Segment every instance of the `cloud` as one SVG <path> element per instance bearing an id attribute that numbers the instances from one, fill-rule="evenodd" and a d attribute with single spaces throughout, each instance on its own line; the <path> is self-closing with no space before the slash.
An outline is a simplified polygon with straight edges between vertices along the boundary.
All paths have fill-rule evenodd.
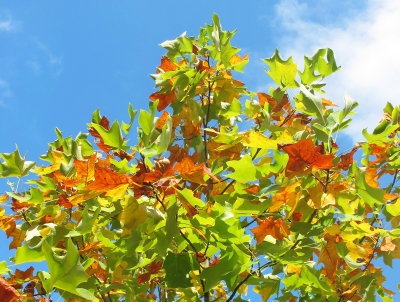
<path id="1" fill-rule="evenodd" d="M 20 23 L 19 21 L 15 21 L 10 13 L 4 11 L 0 11 L 0 32 L 10 32 L 14 31 L 18 29 L 20 25 Z"/>
<path id="2" fill-rule="evenodd" d="M 38 39 L 34 38 L 33 40 L 37 50 L 27 62 L 27 66 L 32 70 L 35 75 L 40 75 L 44 71 L 49 70 L 53 75 L 57 76 L 62 73 L 63 65 L 63 57 L 55 55 L 50 49 L 50 48 Z"/>
<path id="3" fill-rule="evenodd" d="M 14 96 L 10 88 L 10 86 L 8 82 L 0 78 L 0 107 L 2 107 L 6 106 L 6 101 Z"/>
<path id="4" fill-rule="evenodd" d="M 362 139 L 360 134 L 362 129 L 368 127 L 370 132 L 378 123 L 384 107 L 387 101 L 398 104 L 397 88 L 400 68 L 400 0 L 370 0 L 364 8 L 359 10 L 349 7 L 348 14 L 342 14 L 339 19 L 329 18 L 338 7 L 311 5 L 294 0 L 281 0 L 276 6 L 277 20 L 283 30 L 285 38 L 281 40 L 279 49 L 287 56 L 293 55 L 295 61 L 302 62 L 304 53 L 309 56 L 313 54 L 316 49 L 329 47 L 334 50 L 337 62 L 343 68 L 328 79 L 326 88 L 327 96 L 337 103 L 341 104 L 345 91 L 360 104 L 354 117 L 353 122 L 346 132 L 356 140 Z M 327 20 L 313 18 L 317 14 L 327 15 Z"/>

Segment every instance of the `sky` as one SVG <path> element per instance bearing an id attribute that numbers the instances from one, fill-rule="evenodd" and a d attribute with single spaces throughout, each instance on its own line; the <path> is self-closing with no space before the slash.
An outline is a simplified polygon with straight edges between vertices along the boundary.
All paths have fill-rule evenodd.
<path id="1" fill-rule="evenodd" d="M 0 153 L 13 152 L 17 144 L 22 154 L 28 153 L 27 159 L 34 160 L 47 151 L 47 143 L 56 139 L 54 130 L 57 126 L 67 136 L 75 136 L 80 132 L 86 132 L 92 114 L 97 108 L 111 120 L 128 120 L 128 102 L 132 103 L 134 109 L 147 108 L 148 96 L 155 91 L 153 81 L 148 75 L 155 72 L 165 51 L 158 46 L 161 42 L 175 38 L 186 31 L 188 36 L 196 36 L 205 23 L 210 24 L 213 12 L 218 14 L 224 29 L 238 30 L 232 45 L 242 49 L 242 54 L 250 53 L 250 62 L 239 77 L 251 91 L 268 92 L 271 82 L 263 69 L 267 66 L 260 59 L 271 57 L 276 47 L 285 59 L 291 55 L 301 67 L 304 55 L 310 56 L 319 48 L 333 48 L 340 71 L 327 78 L 326 97 L 339 105 L 343 104 L 343 97 L 346 92 L 360 104 L 350 126 L 340 138 L 348 142 L 362 141 L 361 130 L 367 127 L 370 133 L 380 120 L 383 108 L 388 100 L 399 105 L 396 87 L 400 68 L 400 0 L 340 1 L 331 0 L 227 1 L 129 1 L 125 0 L 113 1 L 88 0 L 84 1 L 12 1 L 0 0 Z M 8 189 L 4 179 L 0 179 L 0 192 Z M 7 253 L 3 245 L 0 249 L 0 258 L 5 258 Z M 389 287 L 397 292 L 397 287 L 393 281 Z M 389 275 L 396 279 L 394 271 L 388 271 Z"/>

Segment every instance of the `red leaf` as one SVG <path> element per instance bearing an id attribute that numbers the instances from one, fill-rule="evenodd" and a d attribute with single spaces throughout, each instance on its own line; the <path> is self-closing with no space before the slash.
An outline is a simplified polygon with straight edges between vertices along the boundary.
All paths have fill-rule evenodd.
<path id="1" fill-rule="evenodd" d="M 285 145 L 281 148 L 289 155 L 289 161 L 286 167 L 286 172 L 303 172 L 305 168 L 311 167 L 313 170 L 324 169 L 328 169 L 334 167 L 332 160 L 333 160 L 333 154 L 324 155 L 324 148 L 320 145 L 314 148 L 314 142 L 310 139 L 304 139 L 292 144 Z"/>
<path id="2" fill-rule="evenodd" d="M 8 284 L 6 280 L 4 280 L 0 275 L 0 301 L 5 302 L 23 302 L 24 300 L 23 296 L 14 288 Z"/>
<path id="3" fill-rule="evenodd" d="M 353 156 L 356 151 L 361 147 L 359 146 L 357 146 L 353 148 L 351 152 L 341 155 L 340 158 L 341 159 L 338 165 L 339 168 L 344 170 L 348 170 L 353 162 Z"/>

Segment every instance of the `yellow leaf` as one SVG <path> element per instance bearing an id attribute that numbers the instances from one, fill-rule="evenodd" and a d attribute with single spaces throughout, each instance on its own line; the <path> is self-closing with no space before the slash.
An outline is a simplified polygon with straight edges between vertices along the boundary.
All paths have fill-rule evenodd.
<path id="1" fill-rule="evenodd" d="M 40 230 L 40 234 L 42 237 L 46 237 L 46 236 L 51 230 L 51 228 L 49 227 L 45 227 L 47 228 L 42 228 L 44 229 Z"/>
<path id="2" fill-rule="evenodd" d="M 289 263 L 287 266 L 287 272 L 290 273 L 295 273 L 299 275 L 300 275 L 301 271 L 301 267 L 297 266 L 294 265 Z"/>
<path id="3" fill-rule="evenodd" d="M 125 199 L 125 205 L 119 217 L 119 219 L 124 225 L 127 229 L 136 228 L 143 224 L 147 217 L 147 213 L 145 209 L 141 206 L 133 196 L 126 196 Z"/>
<path id="4" fill-rule="evenodd" d="M 242 134 L 241 133 L 242 143 L 243 145 L 248 147 L 252 147 L 264 149 L 277 149 L 278 145 L 278 144 L 287 143 L 291 143 L 294 141 L 292 137 L 289 133 L 289 132 L 285 130 L 277 140 L 268 138 L 261 133 L 259 132 L 249 131 Z"/>
<path id="5" fill-rule="evenodd" d="M 81 203 L 97 196 L 101 194 L 103 192 L 95 191 L 89 191 L 89 192 L 77 194 L 69 198 L 69 202 L 74 206 L 76 206 Z"/>
<path id="6" fill-rule="evenodd" d="M 59 151 L 51 150 L 51 152 L 54 162 L 51 166 L 47 167 L 35 167 L 34 172 L 35 173 L 39 175 L 45 175 L 53 172 L 58 170 L 59 169 L 62 162 L 67 163 L 64 158 L 64 157 L 63 153 Z"/>
<path id="7" fill-rule="evenodd" d="M 332 226 L 328 226 L 325 230 L 325 234 L 326 233 L 332 236 L 340 234 L 341 231 L 339 226 L 337 225 L 330 225 Z"/>
<path id="8" fill-rule="evenodd" d="M 105 196 L 112 197 L 114 200 L 118 199 L 122 199 L 124 196 L 126 192 L 129 185 L 130 184 L 122 184 L 110 190 L 105 194 Z"/>
<path id="9" fill-rule="evenodd" d="M 308 192 L 310 196 L 308 203 L 309 206 L 315 209 L 321 209 L 329 205 L 334 205 L 336 202 L 335 195 L 329 192 L 325 193 L 326 192 L 323 192 L 322 186 L 318 185 L 318 186 L 307 189 Z"/>
<path id="10" fill-rule="evenodd" d="M 348 255 L 355 261 L 360 258 L 366 258 L 372 253 L 372 249 L 369 247 L 364 247 L 356 244 L 352 242 L 347 242 L 346 245 L 349 251 L 349 253 Z"/>

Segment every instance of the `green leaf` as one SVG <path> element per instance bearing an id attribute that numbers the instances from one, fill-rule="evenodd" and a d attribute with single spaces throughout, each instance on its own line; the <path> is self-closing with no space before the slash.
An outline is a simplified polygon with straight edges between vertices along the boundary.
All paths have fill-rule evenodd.
<path id="1" fill-rule="evenodd" d="M 232 173 L 225 176 L 232 179 L 234 179 L 239 182 L 254 181 L 258 178 L 256 176 L 257 170 L 252 161 L 252 159 L 250 155 L 247 154 L 240 159 L 241 160 L 233 161 L 228 161 L 227 164 L 230 167 L 234 168 L 235 171 Z"/>
<path id="2" fill-rule="evenodd" d="M 15 263 L 18 264 L 26 263 L 31 262 L 40 262 L 45 260 L 45 257 L 40 244 L 38 246 L 31 248 L 26 244 L 22 246 L 17 248 L 15 259 Z"/>
<path id="3" fill-rule="evenodd" d="M 141 110 L 140 113 L 139 120 L 139 124 L 146 135 L 149 135 L 151 131 L 153 128 L 153 116 L 148 112 L 144 110 Z"/>
<path id="4" fill-rule="evenodd" d="M 0 275 L 2 275 L 11 270 L 8 269 L 7 262 L 5 261 L 1 261 L 0 264 Z"/>
<path id="5" fill-rule="evenodd" d="M 378 204 L 382 204 L 384 203 L 383 198 L 385 193 L 384 190 L 378 188 L 374 188 L 370 186 L 366 183 L 365 176 L 366 172 L 365 171 L 360 169 L 360 173 L 356 176 L 356 189 L 359 196 L 372 208 L 373 208 Z"/>
<path id="6" fill-rule="evenodd" d="M 347 115 L 352 114 L 353 114 L 353 110 L 358 106 L 358 103 L 347 94 L 345 94 L 344 97 L 345 106 L 343 110 L 340 112 L 339 121 L 342 122 Z"/>
<path id="7" fill-rule="evenodd" d="M 175 288 L 185 288 L 193 286 L 190 281 L 189 273 L 192 269 L 193 265 L 193 260 L 189 254 L 187 253 L 176 254 L 169 251 L 163 264 L 163 268 L 165 269 L 166 273 L 165 280 L 168 287 Z"/>
<path id="8" fill-rule="evenodd" d="M 36 162 L 29 161 L 25 161 L 26 155 L 22 158 L 19 152 L 18 147 L 16 147 L 16 151 L 12 153 L 0 153 L 0 157 L 4 160 L 4 164 L 0 162 L 0 177 L 20 177 L 28 175 L 29 170 L 31 170 L 36 164 Z"/>
<path id="9" fill-rule="evenodd" d="M 318 118 L 322 121 L 325 126 L 326 123 L 324 117 L 322 103 L 322 97 L 319 95 L 315 95 L 310 92 L 305 86 L 301 84 L 300 87 L 301 93 L 299 96 L 299 101 L 304 105 L 306 112 L 307 113 Z"/>
<path id="10" fill-rule="evenodd" d="M 134 120 L 137 114 L 137 110 L 134 111 L 131 104 L 129 102 L 129 110 L 130 122 L 131 123 L 127 124 L 123 122 L 122 121 L 121 127 L 125 134 L 128 134 L 130 130 Z"/>
<path id="11" fill-rule="evenodd" d="M 91 125 L 100 135 L 103 139 L 105 144 L 118 149 L 123 149 L 123 140 L 121 130 L 118 121 L 114 121 L 114 122 L 109 130 L 104 129 L 101 125 L 93 123 Z"/>
<path id="12" fill-rule="evenodd" d="M 399 128 L 399 125 L 398 124 L 387 127 L 385 130 L 378 134 L 369 134 L 367 131 L 367 129 L 363 129 L 362 133 L 365 138 L 367 139 L 368 143 L 373 144 L 382 145 L 382 144 L 393 140 L 393 138 L 388 138 L 388 135 L 395 131 Z"/>
<path id="13" fill-rule="evenodd" d="M 292 88 L 299 87 L 295 79 L 297 72 L 297 64 L 292 63 L 292 57 L 290 57 L 286 60 L 282 59 L 277 49 L 276 49 L 273 56 L 267 59 L 262 60 L 270 67 L 270 71 L 266 71 L 268 75 L 272 78 L 277 85 Z"/>
<path id="14" fill-rule="evenodd" d="M 79 254 L 71 239 L 67 239 L 67 249 L 65 255 L 62 256 L 55 253 L 52 248 L 49 240 L 45 240 L 42 245 L 42 250 L 49 268 L 50 274 L 50 278 L 44 281 L 46 289 L 55 287 L 62 290 L 81 296 L 81 295 L 77 290 L 79 284 L 87 281 L 89 277 L 86 273 L 80 261 Z"/>

